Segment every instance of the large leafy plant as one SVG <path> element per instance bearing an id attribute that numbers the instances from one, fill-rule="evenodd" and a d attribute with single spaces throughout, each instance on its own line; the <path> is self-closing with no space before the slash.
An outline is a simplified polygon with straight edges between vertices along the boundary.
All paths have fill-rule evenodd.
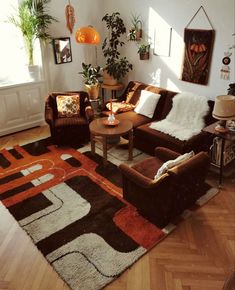
<path id="1" fill-rule="evenodd" d="M 106 14 L 101 20 L 106 22 L 106 26 L 109 31 L 109 37 L 106 37 L 102 45 L 102 49 L 104 56 L 106 59 L 106 69 L 108 73 L 116 79 L 120 79 L 120 78 L 125 76 L 132 68 L 132 64 L 130 64 L 126 57 L 120 57 L 119 49 L 124 45 L 124 42 L 120 39 L 122 35 L 126 33 L 126 28 L 123 21 L 120 17 L 120 13 L 116 12 L 110 15 Z"/>
<path id="2" fill-rule="evenodd" d="M 14 25 L 21 30 L 24 38 L 27 52 L 28 56 L 28 64 L 33 66 L 34 61 L 33 59 L 34 43 L 36 39 L 40 39 L 45 40 L 50 39 L 50 36 L 47 31 L 50 24 L 54 21 L 58 21 L 54 17 L 47 13 L 46 7 L 50 0 L 22 0 L 19 5 L 15 15 L 11 15 L 8 19 Z"/>
<path id="3" fill-rule="evenodd" d="M 95 85 L 99 83 L 99 77 L 101 77 L 100 70 L 100 66 L 94 67 L 90 64 L 88 64 L 82 63 L 82 68 L 83 70 L 78 74 L 81 74 L 84 80 L 85 84 L 90 85 Z"/>

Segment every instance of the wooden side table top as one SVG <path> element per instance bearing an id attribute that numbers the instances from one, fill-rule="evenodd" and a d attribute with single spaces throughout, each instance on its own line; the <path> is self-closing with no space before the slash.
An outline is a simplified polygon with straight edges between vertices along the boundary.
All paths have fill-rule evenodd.
<path id="1" fill-rule="evenodd" d="M 226 140 L 235 140 L 235 132 L 229 131 L 225 133 L 222 133 L 215 130 L 216 125 L 220 122 L 218 121 L 214 123 L 213 123 L 202 129 L 203 132 L 209 133 L 219 137 Z"/>
<path id="2" fill-rule="evenodd" d="M 116 91 L 120 90 L 124 88 L 124 85 L 121 83 L 119 83 L 115 85 L 111 85 L 101 84 L 101 88 L 104 89 L 110 90 L 112 91 Z"/>
<path id="3" fill-rule="evenodd" d="M 119 136 L 129 132 L 133 127 L 133 123 L 129 120 L 121 120 L 119 124 L 116 126 L 108 126 L 103 123 L 106 118 L 107 120 L 107 117 L 102 118 L 96 119 L 91 122 L 89 126 L 90 132 L 95 135 L 104 136 L 108 137 L 109 136 Z"/>

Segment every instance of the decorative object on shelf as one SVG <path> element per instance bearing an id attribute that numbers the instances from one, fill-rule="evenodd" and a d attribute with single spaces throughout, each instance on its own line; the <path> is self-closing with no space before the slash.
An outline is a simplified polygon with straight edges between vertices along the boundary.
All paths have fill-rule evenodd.
<path id="1" fill-rule="evenodd" d="M 184 32 L 184 36 L 185 48 L 183 66 L 182 76 L 182 80 L 185 81 L 194 83 L 199 84 L 206 85 L 208 81 L 211 58 L 213 48 L 214 38 L 215 32 L 211 23 L 203 6 L 200 7 L 191 19 L 187 25 Z M 200 10 L 202 9 L 212 29 L 211 30 L 193 29 L 188 29 L 189 26 Z"/>
<path id="2" fill-rule="evenodd" d="M 75 16 L 74 7 L 71 5 L 70 0 L 68 0 L 68 6 L 67 4 L 65 9 L 66 21 L 66 26 L 70 32 L 71 35 L 73 32 L 73 30 L 75 22 Z"/>
<path id="3" fill-rule="evenodd" d="M 101 70 L 100 66 L 94 67 L 90 64 L 88 64 L 82 63 L 82 68 L 83 70 L 78 74 L 81 74 L 84 80 L 85 86 L 90 99 L 94 100 L 98 98 L 99 96 L 99 91 L 100 85 L 99 78 L 101 77 L 100 70 Z"/>
<path id="4" fill-rule="evenodd" d="M 11 15 L 7 20 L 16 26 L 16 27 L 20 29 L 23 35 L 25 41 L 27 54 L 28 54 L 28 65 L 34 65 L 34 43 L 36 39 L 43 40 L 45 41 L 51 39 L 51 37 L 47 31 L 49 27 L 49 25 L 53 22 L 58 20 L 46 12 L 46 7 L 50 0 L 24 0 L 20 2 L 17 11 L 17 15 Z"/>
<path id="5" fill-rule="evenodd" d="M 124 42 L 120 40 L 121 36 L 126 33 L 126 28 L 123 21 L 120 17 L 120 13 L 116 12 L 110 15 L 106 14 L 102 19 L 106 24 L 106 26 L 109 32 L 109 37 L 105 38 L 102 45 L 102 49 L 104 56 L 106 59 L 103 81 L 104 84 L 113 85 L 117 84 L 119 79 L 127 74 L 132 68 L 132 64 L 128 61 L 126 57 L 120 57 L 119 48 L 123 46 Z"/>
<path id="6" fill-rule="evenodd" d="M 221 95 L 216 97 L 214 106 L 212 114 L 214 118 L 220 120 L 219 124 L 215 127 L 215 130 L 219 132 L 224 133 L 228 132 L 229 129 L 226 126 L 226 121 L 235 119 L 235 96 L 229 95 Z"/>
<path id="7" fill-rule="evenodd" d="M 139 44 L 138 47 L 138 51 L 137 51 L 139 55 L 141 61 L 142 60 L 148 60 L 150 55 L 150 44 L 146 43 L 148 44 L 141 43 L 143 44 Z"/>
<path id="8" fill-rule="evenodd" d="M 132 16 L 131 20 L 132 26 L 130 30 L 129 29 L 128 37 L 130 41 L 137 41 L 141 40 L 142 36 L 142 23 L 140 19 L 140 15 L 138 15 L 132 14 Z"/>
<path id="9" fill-rule="evenodd" d="M 53 39 L 53 45 L 55 61 L 56 64 L 61 64 L 65 63 L 72 62 L 72 54 L 70 41 L 70 37 L 64 37 L 60 38 L 57 38 Z"/>

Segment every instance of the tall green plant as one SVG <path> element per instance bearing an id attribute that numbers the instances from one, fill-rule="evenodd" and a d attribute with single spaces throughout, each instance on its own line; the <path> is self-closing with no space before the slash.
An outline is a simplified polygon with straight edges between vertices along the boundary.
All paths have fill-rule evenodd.
<path id="1" fill-rule="evenodd" d="M 132 69 L 132 64 L 130 64 L 126 57 L 120 58 L 120 54 L 119 50 L 124 44 L 124 42 L 120 40 L 121 36 L 126 33 L 126 28 L 123 21 L 120 17 L 120 13 L 116 12 L 110 15 L 106 14 L 101 20 L 106 22 L 106 26 L 109 31 L 109 37 L 106 37 L 102 45 L 103 54 L 106 59 L 106 69 L 108 73 L 116 79 L 118 79 L 125 76 L 127 72 Z"/>
<path id="2" fill-rule="evenodd" d="M 13 24 L 20 29 L 23 35 L 25 42 L 27 52 L 28 56 L 28 64 L 33 66 L 34 61 L 33 59 L 34 43 L 36 39 L 40 39 L 45 40 L 50 39 L 50 36 L 47 31 L 50 25 L 53 21 L 57 21 L 55 18 L 47 13 L 46 7 L 50 0 L 24 0 L 19 3 L 16 15 L 12 15 L 8 18 L 9 22 Z"/>

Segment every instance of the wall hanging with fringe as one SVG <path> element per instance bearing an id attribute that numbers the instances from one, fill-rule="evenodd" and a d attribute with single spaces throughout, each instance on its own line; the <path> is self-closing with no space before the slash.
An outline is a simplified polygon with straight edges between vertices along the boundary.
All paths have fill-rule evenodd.
<path id="1" fill-rule="evenodd" d="M 209 73 L 211 58 L 213 47 L 215 32 L 203 6 L 200 7 L 191 19 L 186 27 L 184 31 L 184 36 L 185 48 L 183 64 L 182 76 L 182 80 L 185 81 L 205 85 L 208 83 Z M 191 23 L 198 13 L 201 8 L 205 14 L 208 21 L 212 29 L 208 30 L 200 29 L 192 29 L 188 28 Z"/>

